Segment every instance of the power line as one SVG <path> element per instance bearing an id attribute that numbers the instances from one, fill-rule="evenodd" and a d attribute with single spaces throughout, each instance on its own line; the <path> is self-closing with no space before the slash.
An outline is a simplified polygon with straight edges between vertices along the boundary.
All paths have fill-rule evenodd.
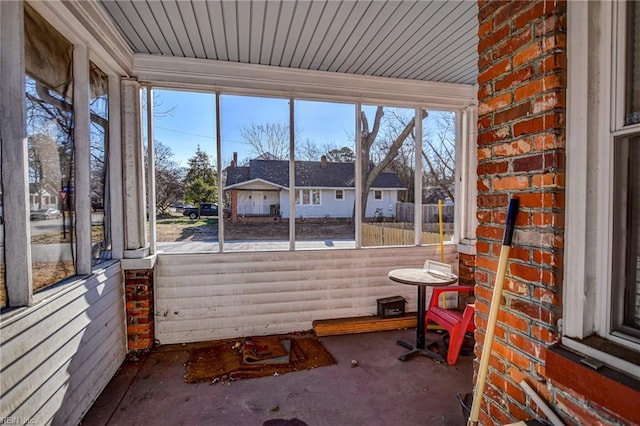
<path id="1" fill-rule="evenodd" d="M 155 126 L 155 128 L 173 132 L 192 136 L 203 138 L 210 140 L 215 140 L 215 137 L 211 136 L 202 135 L 194 133 L 177 130 L 159 126 Z M 242 143 L 246 144 L 246 142 L 237 140 L 223 138 L 224 141 L 231 142 Z"/>
<path id="2" fill-rule="evenodd" d="M 177 130 L 163 127 L 159 126 L 155 126 L 155 128 L 156 128 L 177 133 L 203 138 L 211 140 L 215 140 L 215 137 L 211 136 L 202 135 L 194 133 Z"/>

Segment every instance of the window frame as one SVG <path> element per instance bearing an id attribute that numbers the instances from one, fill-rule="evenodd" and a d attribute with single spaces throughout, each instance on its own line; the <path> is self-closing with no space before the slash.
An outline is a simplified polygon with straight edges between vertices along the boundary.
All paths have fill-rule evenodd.
<path id="1" fill-rule="evenodd" d="M 30 224 L 28 220 L 29 202 L 27 171 L 29 158 L 11 162 L 10 174 L 3 170 L 2 181 L 11 181 L 13 187 L 24 186 L 26 199 L 20 201 L 19 197 L 3 195 L 5 207 L 2 218 L 9 216 L 14 229 L 9 233 L 5 228 L 5 239 L 15 240 L 15 233 L 21 234 L 19 247 L 5 252 L 5 277 L 7 292 L 11 286 L 13 292 L 18 294 L 13 303 L 3 308 L 2 318 L 15 315 L 28 307 L 50 298 L 53 293 L 61 293 L 85 280 L 94 273 L 122 258 L 124 246 L 123 233 L 114 223 L 122 223 L 122 215 L 118 206 L 122 204 L 121 142 L 119 134 L 121 130 L 120 111 L 120 75 L 124 75 L 123 70 L 110 54 L 96 40 L 87 40 L 85 30 L 70 16 L 59 18 L 54 10 L 57 6 L 44 2 L 29 2 L 30 6 L 52 27 L 73 45 L 73 82 L 77 87 L 74 93 L 74 140 L 85 140 L 86 144 L 75 144 L 76 164 L 74 170 L 76 191 L 90 194 L 90 153 L 89 76 L 91 63 L 100 68 L 108 78 L 109 139 L 106 148 L 111 161 L 105 178 L 109 180 L 109 205 L 105 205 L 105 216 L 110 215 L 111 249 L 110 258 L 94 263 L 92 254 L 91 227 L 91 197 L 78 197 L 75 208 L 76 216 L 75 239 L 76 243 L 75 274 L 55 282 L 37 291 L 33 292 L 33 276 L 28 272 L 32 267 L 30 233 Z M 25 8 L 24 2 L 16 2 L 11 5 L 2 5 L 1 24 L 11 22 L 11 28 L 19 29 L 20 33 L 14 30 L 4 42 L 7 46 L 18 45 L 24 50 L 24 11 L 18 12 L 16 8 Z M 11 62 L 12 82 L 4 81 L 14 91 L 24 92 L 25 72 L 25 57 L 21 55 Z M 16 139 L 17 135 L 12 132 L 18 128 L 14 125 L 26 119 L 23 112 L 19 115 L 14 115 L 15 119 L 3 124 L 6 141 Z M 7 159 L 23 148 L 18 144 L 7 144 L 5 148 Z M 16 209 L 22 202 L 26 205 L 25 209 Z M 8 96 L 2 96 L 2 104 L 6 102 Z M 20 125 L 20 135 L 26 130 Z M 8 201 L 12 208 L 5 209 Z M 20 195 L 18 190 L 13 195 Z M 23 105 L 26 100 L 22 97 Z"/>
<path id="2" fill-rule="evenodd" d="M 373 200 L 378 201 L 383 201 L 384 199 L 383 190 L 379 189 L 372 189 L 373 195 Z M 377 196 L 379 192 L 380 196 L 378 198 Z"/>
<path id="3" fill-rule="evenodd" d="M 304 188 L 296 188 L 296 201 L 295 206 L 309 206 L 314 207 L 322 205 L 322 199 L 321 195 L 322 191 L 320 189 Z M 304 193 L 306 190 L 309 194 L 309 203 L 304 203 Z M 318 203 L 313 203 L 313 194 L 314 192 L 318 194 Z"/>
<path id="4" fill-rule="evenodd" d="M 472 104 L 465 107 L 455 107 L 424 103 L 414 109 L 414 116 L 416 132 L 415 143 L 418 149 L 422 136 L 422 120 L 417 119 L 423 109 L 453 113 L 455 122 L 455 154 L 454 161 L 462 167 L 455 167 L 455 180 L 456 204 L 454 216 L 454 230 L 452 239 L 444 244 L 456 244 L 459 251 L 471 255 L 475 255 L 475 232 L 477 224 L 475 199 L 476 195 L 475 180 L 475 167 L 477 160 L 476 138 L 477 134 L 477 106 Z M 297 207 L 307 207 L 322 206 L 323 193 L 328 188 L 319 188 L 319 204 L 303 204 L 298 202 L 302 188 L 294 186 L 295 148 L 294 144 L 295 136 L 292 130 L 295 126 L 295 118 L 293 112 L 295 101 L 300 100 L 346 103 L 355 105 L 356 152 L 360 152 L 361 134 L 357 129 L 361 126 L 361 113 L 364 103 L 335 99 L 329 94 L 324 97 L 303 94 L 289 98 L 290 115 L 290 147 L 289 169 L 290 181 L 289 211 L 292 217 L 302 217 L 302 213 L 298 215 Z M 221 108 L 220 97 L 232 95 L 283 98 L 282 94 L 258 89 L 240 91 L 227 87 L 221 87 L 214 91 L 207 87 L 196 84 L 188 90 L 215 94 L 216 104 L 216 149 L 219 158 L 221 153 L 220 120 Z M 355 250 L 371 248 L 361 244 L 361 226 L 360 212 L 362 208 L 360 197 L 355 196 L 356 225 L 355 240 Z M 415 219 L 417 223 L 422 220 L 421 197 L 422 186 L 421 174 L 416 174 L 414 181 L 416 197 Z M 185 90 L 180 84 L 174 83 L 147 81 L 144 86 L 148 90 Z M 355 189 L 356 193 L 362 189 L 361 162 L 355 159 Z M 218 229 L 221 236 L 216 253 L 228 252 L 224 247 L 224 221 L 218 223 Z M 295 221 L 289 221 L 289 234 L 290 251 L 295 251 Z M 382 102 L 386 107 L 409 108 L 410 102 Z M 381 198 L 372 200 L 378 202 L 385 200 L 384 189 L 370 189 L 369 193 L 376 191 L 380 192 Z M 149 250 L 151 255 L 156 253 L 156 241 L 151 237 Z M 416 156 L 415 163 L 416 170 L 422 170 L 422 156 Z M 430 245 L 422 243 L 419 234 L 415 234 L 414 246 Z M 222 181 L 223 167 L 218 167 L 218 180 Z M 220 199 L 223 191 L 221 185 L 218 190 Z M 146 122 L 150 123 L 152 119 L 148 117 Z M 347 189 L 343 190 L 345 200 Z M 464 173 L 465 165 L 470 166 Z M 173 59 L 168 59 L 168 64 L 172 63 Z M 148 172 L 146 179 L 151 179 Z"/>
<path id="5" fill-rule="evenodd" d="M 613 226 L 613 242 L 612 246 L 613 252 L 612 257 L 613 261 L 612 298 L 611 327 L 612 333 L 634 341 L 640 344 L 640 327 L 632 327 L 625 324 L 624 313 L 627 301 L 628 281 L 624 279 L 629 271 L 630 261 L 627 257 L 627 245 L 622 243 L 628 240 L 628 229 L 622 224 L 627 222 L 630 213 L 622 195 L 629 192 L 630 178 L 626 167 L 619 167 L 615 166 L 614 184 L 622 187 L 615 191 L 613 204 L 615 211 Z M 636 133 L 614 138 L 614 162 L 621 160 L 628 162 L 629 152 L 633 143 L 640 145 L 640 130 Z M 635 273 L 637 264 L 632 266 Z"/>
<path id="6" fill-rule="evenodd" d="M 344 190 L 340 189 L 336 189 L 334 193 L 334 200 L 339 201 L 344 201 L 345 199 L 344 195 Z M 338 192 L 341 195 L 339 196 L 338 197 Z"/>
<path id="7" fill-rule="evenodd" d="M 565 224 L 565 250 L 563 298 L 562 341 L 565 346 L 600 360 L 640 379 L 640 366 L 584 343 L 584 339 L 595 334 L 618 346 L 634 351 L 640 351 L 640 342 L 612 331 L 613 295 L 612 277 L 613 221 L 614 147 L 614 139 L 640 132 L 640 124 L 624 126 L 624 57 L 625 25 L 616 25 L 624 22 L 624 5 L 617 2 L 589 3 L 589 7 L 568 2 L 568 23 L 567 54 L 568 62 L 566 162 L 566 217 L 572 217 Z"/>

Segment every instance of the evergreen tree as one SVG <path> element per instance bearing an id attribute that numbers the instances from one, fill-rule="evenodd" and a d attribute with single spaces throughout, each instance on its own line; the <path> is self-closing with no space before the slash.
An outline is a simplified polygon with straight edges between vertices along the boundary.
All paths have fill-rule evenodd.
<path id="1" fill-rule="evenodd" d="M 190 203 L 199 204 L 205 202 L 217 200 L 217 180 L 215 167 L 206 152 L 200 149 L 200 146 L 198 145 L 195 155 L 188 160 L 188 167 L 185 179 L 185 202 Z"/>

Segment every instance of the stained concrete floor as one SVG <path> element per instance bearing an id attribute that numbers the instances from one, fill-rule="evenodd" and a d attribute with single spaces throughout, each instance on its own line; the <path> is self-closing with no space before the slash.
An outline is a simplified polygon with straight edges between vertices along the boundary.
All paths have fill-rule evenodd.
<path id="1" fill-rule="evenodd" d="M 207 425 L 260 426 L 266 424 L 323 426 L 376 425 L 384 426 L 437 425 L 465 425 L 462 410 L 456 398 L 457 392 L 470 392 L 472 387 L 472 356 L 461 356 L 454 367 L 438 363 L 427 357 L 419 356 L 404 362 L 397 358 L 406 350 L 395 343 L 399 339 L 415 341 L 415 330 L 401 330 L 325 337 L 319 338 L 338 363 L 334 365 L 269 377 L 214 384 L 184 384 L 185 364 L 192 345 L 168 345 L 159 347 L 137 362 L 126 362 L 95 403 L 83 420 L 83 425 Z M 426 342 L 441 341 L 441 335 L 429 331 Z M 273 422 L 277 419 L 296 419 L 302 422 Z M 358 366 L 352 367 L 351 360 L 357 360 Z"/>

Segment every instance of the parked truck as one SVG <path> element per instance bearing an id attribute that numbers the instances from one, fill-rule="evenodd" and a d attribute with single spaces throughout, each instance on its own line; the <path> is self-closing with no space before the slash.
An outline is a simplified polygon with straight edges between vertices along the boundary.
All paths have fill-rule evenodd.
<path id="1" fill-rule="evenodd" d="M 205 203 L 201 203 L 199 207 L 187 207 L 183 208 L 183 215 L 188 217 L 194 220 L 200 217 L 211 216 L 218 216 L 218 205 L 215 203 L 207 202 Z"/>

